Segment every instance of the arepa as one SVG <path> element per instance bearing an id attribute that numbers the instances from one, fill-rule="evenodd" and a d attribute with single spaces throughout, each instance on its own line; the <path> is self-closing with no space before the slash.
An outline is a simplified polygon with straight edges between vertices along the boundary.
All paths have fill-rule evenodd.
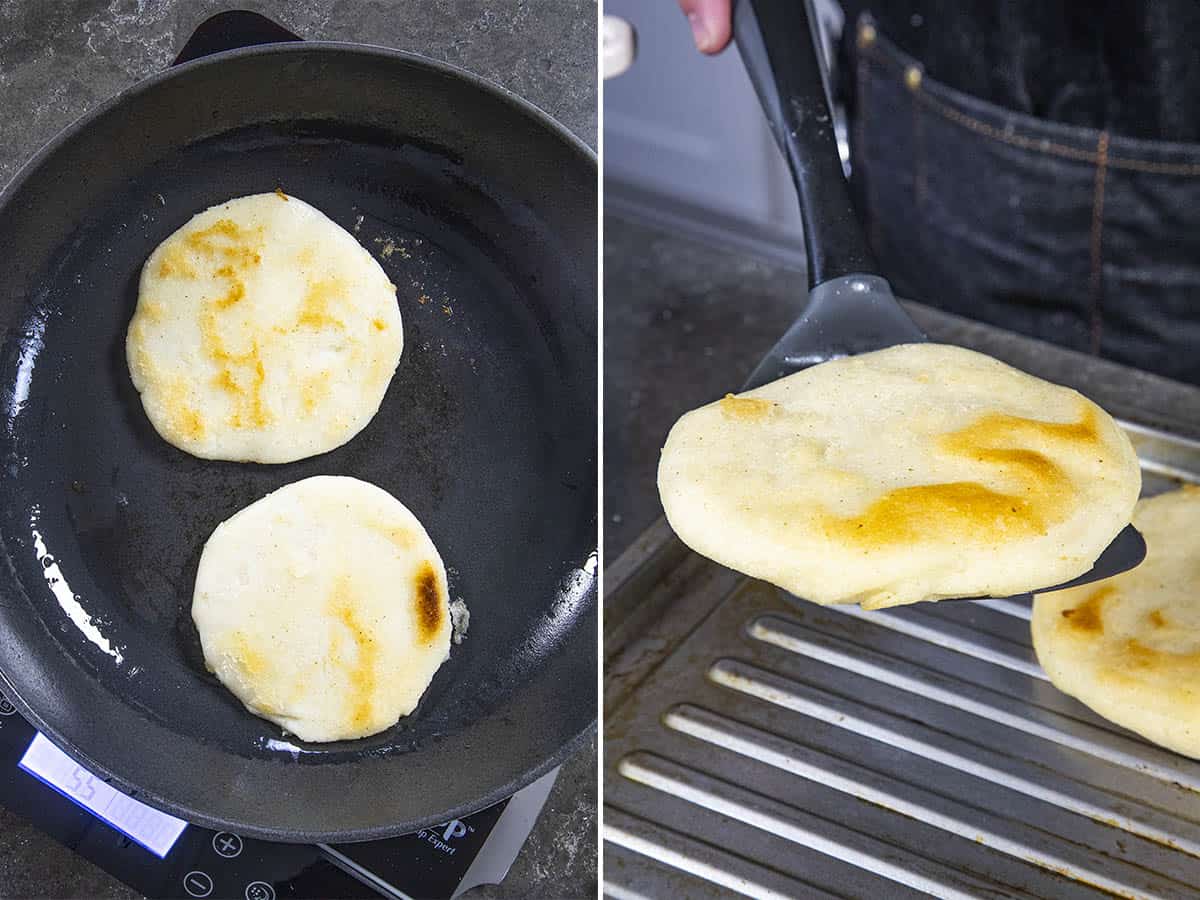
<path id="1" fill-rule="evenodd" d="M 1200 759 L 1200 488 L 1186 487 L 1139 502 L 1132 519 L 1147 541 L 1147 557 L 1137 568 L 1099 583 L 1036 596 L 1030 626 L 1037 658 L 1054 685 L 1108 719 L 1176 752 Z"/>
<path id="2" fill-rule="evenodd" d="M 660 494 L 669 523 L 686 544 L 711 559 L 821 604 L 857 602 L 870 609 L 952 597 L 1013 595 L 1065 582 L 1085 572 L 1129 520 L 1140 489 L 1140 469 L 1130 442 L 1108 414 L 1076 391 L 1041 380 L 977 352 L 945 345 L 911 344 L 823 363 L 738 396 L 730 396 L 686 414 L 671 428 L 657 470 Z"/>
<path id="3" fill-rule="evenodd" d="M 272 463 L 288 462 L 335 449 L 360 432 L 377 412 L 398 363 L 404 340 L 394 287 L 374 258 L 351 234 L 313 207 L 280 191 L 237 198 L 196 215 L 157 247 L 143 266 L 136 309 L 127 332 L 126 353 L 131 377 L 152 425 L 167 442 L 202 458 Z"/>
<path id="4" fill-rule="evenodd" d="M 414 514 L 383 489 L 350 477 L 317 476 L 287 485 L 242 509 L 215 529 L 201 553 L 191 608 L 208 668 L 251 711 L 304 740 L 318 742 L 357 738 L 386 729 L 411 712 L 450 651 L 451 625 L 445 568 L 433 542 Z"/>

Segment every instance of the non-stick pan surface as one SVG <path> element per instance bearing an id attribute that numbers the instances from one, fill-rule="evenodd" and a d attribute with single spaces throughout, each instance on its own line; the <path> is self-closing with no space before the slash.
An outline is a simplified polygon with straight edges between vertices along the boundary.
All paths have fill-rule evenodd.
<path id="1" fill-rule="evenodd" d="M 72 755 L 145 801 L 207 826 L 278 841 L 359 840 L 406 832 L 477 809 L 508 795 L 563 758 L 594 722 L 596 650 L 596 168 L 588 150 L 537 110 L 471 75 L 409 55 L 352 45 L 301 43 L 234 51 L 189 64 L 140 84 L 69 129 L 27 166 L 0 199 L 0 428 L 0 685 L 26 717 Z M 128 376 L 123 349 L 141 265 L 154 246 L 198 211 L 229 198 L 278 187 L 311 203 L 357 235 L 397 285 L 405 332 L 405 352 L 381 410 L 365 431 L 337 451 L 293 464 L 268 466 L 202 461 L 170 447 L 152 430 Z M 329 473 L 354 475 L 390 490 L 424 522 L 448 566 L 450 595 L 465 599 L 472 615 L 467 639 L 453 650 L 415 713 L 384 733 L 355 742 L 308 746 L 249 713 L 205 670 L 190 614 L 191 589 L 202 546 L 214 527 L 237 510 L 290 481 Z"/>

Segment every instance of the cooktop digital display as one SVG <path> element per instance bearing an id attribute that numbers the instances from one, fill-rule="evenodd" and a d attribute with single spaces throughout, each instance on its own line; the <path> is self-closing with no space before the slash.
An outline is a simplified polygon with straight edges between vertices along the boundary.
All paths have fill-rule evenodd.
<path id="1" fill-rule="evenodd" d="M 76 763 L 41 734 L 37 733 L 19 762 L 19 766 L 159 857 L 164 859 L 188 825 L 185 821 L 155 809 L 120 792 Z"/>

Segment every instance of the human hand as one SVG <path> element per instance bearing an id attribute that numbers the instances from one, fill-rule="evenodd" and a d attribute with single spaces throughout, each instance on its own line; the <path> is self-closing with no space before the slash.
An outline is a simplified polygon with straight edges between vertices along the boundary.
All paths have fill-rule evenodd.
<path id="1" fill-rule="evenodd" d="M 691 27 L 694 41 L 698 49 L 707 54 L 717 54 L 729 44 L 732 34 L 732 0 L 678 0 L 679 6 L 687 17 Z"/>

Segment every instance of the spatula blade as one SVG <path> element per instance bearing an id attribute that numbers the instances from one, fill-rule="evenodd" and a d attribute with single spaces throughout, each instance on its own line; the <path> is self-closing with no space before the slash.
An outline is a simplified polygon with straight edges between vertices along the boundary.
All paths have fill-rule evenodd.
<path id="1" fill-rule="evenodd" d="M 1145 558 L 1147 549 L 1143 535 L 1132 525 L 1127 525 L 1113 540 L 1096 561 L 1091 570 L 1078 577 L 1067 582 L 1009 599 L 1020 599 L 1032 597 L 1034 593 L 1048 593 L 1089 584 L 1107 579 L 1132 569 L 1139 565 Z"/>
<path id="2" fill-rule="evenodd" d="M 750 390 L 813 365 L 841 357 L 868 352 L 906 343 L 925 342 L 927 338 L 896 300 L 887 281 L 879 276 L 860 274 L 832 279 L 813 288 L 804 311 L 758 365 L 743 387 L 743 391 Z"/>

